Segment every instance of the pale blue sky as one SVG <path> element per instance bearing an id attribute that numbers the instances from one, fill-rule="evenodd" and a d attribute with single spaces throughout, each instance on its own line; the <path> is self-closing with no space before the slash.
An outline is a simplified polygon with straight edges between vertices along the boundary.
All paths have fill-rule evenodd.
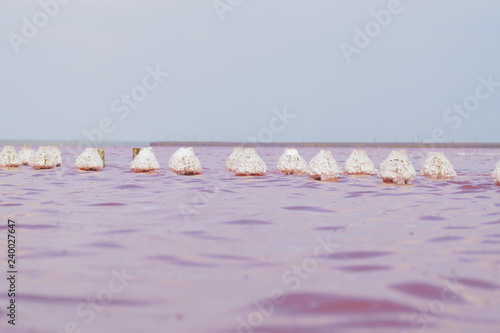
<path id="1" fill-rule="evenodd" d="M 218 13 L 213 1 L 193 0 L 148 1 L 116 0 L 75 0 L 60 5 L 57 13 L 45 24 L 38 1 L 24 0 L 4 1 L 0 3 L 2 119 L 0 123 L 0 139 L 84 139 L 83 131 L 98 128 L 102 119 L 108 118 L 113 124 L 103 136 L 104 140 L 216 140 L 245 141 L 250 137 L 256 137 L 273 122 L 274 109 L 285 110 L 295 116 L 286 126 L 273 126 L 272 141 L 413 141 L 431 138 L 433 130 L 440 128 L 447 141 L 469 141 L 500 142 L 500 86 L 480 87 L 479 76 L 500 83 L 500 2 L 496 0 L 465 1 L 461 0 L 402 0 L 390 23 L 348 62 L 340 47 L 342 42 L 354 45 L 355 28 L 376 27 L 372 13 L 396 5 L 394 1 L 364 0 L 220 0 Z M 151 91 L 126 117 L 120 97 L 135 88 L 139 97 L 145 75 L 157 66 L 170 75 L 160 83 L 146 79 Z M 37 34 L 28 38 L 22 34 L 23 16 L 32 23 L 34 14 L 41 21 Z M 463 101 L 480 102 L 475 111 L 445 111 Z M 16 51 L 11 40 L 19 41 L 19 37 L 25 38 Z M 482 100 L 473 97 L 478 89 Z"/>

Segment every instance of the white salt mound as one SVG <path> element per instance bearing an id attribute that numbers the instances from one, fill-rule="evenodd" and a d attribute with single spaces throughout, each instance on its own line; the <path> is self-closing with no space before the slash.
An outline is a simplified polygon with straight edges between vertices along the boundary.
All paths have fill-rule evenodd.
<path id="1" fill-rule="evenodd" d="M 157 160 L 151 147 L 146 148 L 142 148 L 131 163 L 130 165 L 131 169 L 135 172 L 147 172 L 159 169 L 160 165 Z"/>
<path id="2" fill-rule="evenodd" d="M 57 146 L 51 146 L 51 149 L 54 155 L 55 155 L 57 165 L 56 163 L 57 168 L 58 167 L 61 166 L 62 162 L 62 157 L 61 152 Z"/>
<path id="3" fill-rule="evenodd" d="M 496 185 L 500 186 L 500 162 L 498 162 L 492 174 L 492 177 Z"/>
<path id="4" fill-rule="evenodd" d="M 21 149 L 18 155 L 19 155 L 19 159 L 21 164 L 23 165 L 27 165 L 29 164 L 29 160 L 34 153 L 35 152 L 31 149 L 27 147 L 23 147 L 25 148 Z"/>
<path id="5" fill-rule="evenodd" d="M 103 161 L 99 153 L 97 148 L 85 148 L 85 150 L 77 157 L 75 165 L 78 169 L 89 171 L 97 171 L 104 167 Z"/>
<path id="6" fill-rule="evenodd" d="M 233 172 L 237 175 L 245 176 L 254 175 L 263 175 L 267 172 L 267 168 L 264 162 L 260 157 L 257 152 L 254 148 L 245 148 L 241 156 L 238 158 L 233 166 Z"/>
<path id="7" fill-rule="evenodd" d="M 427 157 L 424 162 L 421 168 L 421 175 L 422 175 L 428 178 L 437 179 L 452 179 L 457 175 L 451 163 L 447 158 L 443 152 L 429 152 Z"/>
<path id="8" fill-rule="evenodd" d="M 230 155 L 227 159 L 225 165 L 226 169 L 231 172 L 234 172 L 234 167 L 239 157 L 241 157 L 244 151 L 244 148 L 242 147 L 235 147 Z"/>
<path id="9" fill-rule="evenodd" d="M 378 176 L 383 179 L 384 182 L 391 182 L 399 184 L 410 184 L 413 179 L 416 175 L 416 171 L 411 163 L 405 150 L 393 150 L 385 160 L 381 164 L 379 169 Z"/>
<path id="10" fill-rule="evenodd" d="M 326 150 L 321 150 L 309 163 L 309 168 L 308 173 L 313 179 L 325 181 L 332 180 L 339 178 L 341 171 L 338 166 L 330 151 Z"/>
<path id="11" fill-rule="evenodd" d="M 281 172 L 286 175 L 297 174 L 305 174 L 307 171 L 307 167 L 308 165 L 305 159 L 300 156 L 297 149 L 291 148 L 285 148 L 284 153 L 280 157 L 277 163 L 277 169 Z"/>
<path id="12" fill-rule="evenodd" d="M 360 174 L 373 175 L 377 173 L 373 163 L 364 150 L 354 150 L 346 161 L 343 168 L 344 173 L 352 175 L 356 174 Z"/>
<path id="13" fill-rule="evenodd" d="M 18 155 L 14 147 L 12 146 L 5 146 L 0 153 L 0 167 L 17 167 L 21 165 L 21 163 Z"/>
<path id="14" fill-rule="evenodd" d="M 57 163 L 57 157 L 50 148 L 51 147 L 43 146 L 39 147 L 38 151 L 32 155 L 30 159 L 28 164 L 35 169 L 50 169 L 56 167 Z"/>
<path id="15" fill-rule="evenodd" d="M 55 166 L 61 166 L 62 160 L 61 153 L 58 147 L 54 146 L 41 146 L 40 148 L 39 146 L 38 152 L 41 152 L 51 156 L 51 158 L 55 160 L 56 164 Z"/>
<path id="16" fill-rule="evenodd" d="M 186 148 L 181 148 L 176 151 L 171 157 L 168 163 L 169 169 L 174 172 L 180 175 L 192 175 L 201 173 L 202 168 L 201 164 L 192 147 Z"/>

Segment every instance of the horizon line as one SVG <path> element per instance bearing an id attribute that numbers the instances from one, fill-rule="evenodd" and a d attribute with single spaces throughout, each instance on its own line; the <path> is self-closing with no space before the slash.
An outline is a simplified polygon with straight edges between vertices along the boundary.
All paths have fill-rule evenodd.
<path id="1" fill-rule="evenodd" d="M 132 141 L 118 140 L 101 141 L 97 144 L 92 144 L 87 140 L 44 140 L 28 139 L 24 140 L 14 139 L 5 139 L 0 141 L 0 145 L 22 145 L 26 144 L 41 145 L 76 145 L 87 142 L 87 146 L 132 146 L 137 145 L 142 146 L 146 145 L 155 146 L 239 146 L 249 147 L 251 146 L 270 147 L 353 147 L 398 148 L 396 147 L 407 148 L 430 148 L 434 147 L 447 148 L 500 148 L 500 142 L 398 142 L 323 142 L 319 141 L 303 142 L 251 142 L 229 141 L 150 141 L 130 140 Z"/>

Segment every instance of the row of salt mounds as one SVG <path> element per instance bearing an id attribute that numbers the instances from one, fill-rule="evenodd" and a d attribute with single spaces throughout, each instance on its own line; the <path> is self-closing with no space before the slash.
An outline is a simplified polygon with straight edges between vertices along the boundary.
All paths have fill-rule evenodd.
<path id="1" fill-rule="evenodd" d="M 350 175 L 360 174 L 369 175 L 373 175 L 377 173 L 377 171 L 374 167 L 373 163 L 364 150 L 354 150 L 346 161 L 343 168 L 343 173 Z"/>
<path id="2" fill-rule="evenodd" d="M 254 148 L 246 148 L 241 151 L 235 148 L 232 155 L 228 159 L 232 159 L 230 166 L 232 172 L 239 176 L 246 176 L 255 175 L 259 176 L 265 174 L 267 170 L 266 164 L 264 162 L 260 157 L 257 152 Z"/>
<path id="3" fill-rule="evenodd" d="M 79 169 L 87 171 L 97 171 L 104 167 L 103 161 L 98 151 L 98 148 L 85 148 L 85 150 L 77 157 L 76 161 L 75 166 Z"/>
<path id="4" fill-rule="evenodd" d="M 55 167 L 61 164 L 61 155 L 59 150 L 57 147 L 47 146 L 41 146 L 36 153 L 32 154 L 29 160 L 28 164 L 35 169 L 50 169 Z"/>
<path id="5" fill-rule="evenodd" d="M 193 175 L 200 174 L 202 168 L 201 164 L 192 147 L 186 148 L 180 148 L 173 154 L 169 160 L 168 165 L 170 170 L 180 175 Z"/>
<path id="6" fill-rule="evenodd" d="M 30 158 L 32 157 L 34 153 L 33 149 L 30 149 L 28 145 L 25 145 L 19 152 L 18 156 L 19 154 L 20 163 L 23 165 L 28 165 L 29 163 Z"/>
<path id="7" fill-rule="evenodd" d="M 160 168 L 160 165 L 157 160 L 151 147 L 146 148 L 142 148 L 132 161 L 130 165 L 131 169 L 135 172 L 148 172 L 156 170 Z"/>
<path id="8" fill-rule="evenodd" d="M 21 163 L 18 155 L 14 147 L 12 146 L 4 146 L 4 147 L 0 153 L 0 167 L 17 167 L 21 165 Z"/>
<path id="9" fill-rule="evenodd" d="M 307 169 L 308 165 L 305 159 L 300 156 L 296 148 L 285 148 L 284 153 L 280 157 L 277 163 L 277 167 L 278 171 L 282 172 L 283 174 L 288 175 L 294 174 L 299 175 L 307 173 Z"/>
<path id="10" fill-rule="evenodd" d="M 496 185 L 500 186 L 500 162 L 498 162 L 492 174 L 492 177 Z"/>
<path id="11" fill-rule="evenodd" d="M 338 166 L 331 152 L 327 150 L 322 150 L 310 161 L 308 173 L 311 178 L 324 181 L 327 180 L 333 180 L 339 178 L 341 171 Z"/>
<path id="12" fill-rule="evenodd" d="M 421 175 L 433 179 L 452 179 L 457 175 L 451 163 L 447 158 L 443 152 L 429 152 L 428 155 L 421 168 Z"/>
<path id="13" fill-rule="evenodd" d="M 385 160 L 381 164 L 379 169 L 378 176 L 385 182 L 391 182 L 399 184 L 410 184 L 413 179 L 416 175 L 416 172 L 405 150 L 393 150 Z"/>

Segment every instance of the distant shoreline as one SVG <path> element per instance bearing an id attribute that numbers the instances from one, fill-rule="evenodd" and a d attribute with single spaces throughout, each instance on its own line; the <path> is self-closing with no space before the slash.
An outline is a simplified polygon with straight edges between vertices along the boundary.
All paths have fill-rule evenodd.
<path id="1" fill-rule="evenodd" d="M 253 147 L 339 147 L 362 148 L 444 148 L 500 148 L 500 143 L 412 143 L 374 142 L 272 142 L 268 143 L 252 142 L 247 142 L 243 143 L 239 142 L 183 142 L 179 141 L 173 142 L 165 142 L 151 142 L 150 146 L 205 146 L 210 147 L 227 146 L 236 147 L 234 146 Z"/>
<path id="2" fill-rule="evenodd" d="M 500 143 L 487 143 L 465 142 L 443 143 L 380 142 L 270 142 L 266 143 L 258 142 L 210 142 L 188 141 L 155 141 L 151 142 L 143 141 L 107 141 L 95 146 L 135 146 L 139 147 L 150 146 L 154 146 L 159 147 L 164 146 L 168 147 L 179 146 L 224 147 L 234 147 L 238 146 L 249 147 L 337 147 L 360 148 L 483 148 L 500 149 Z M 0 140 L 0 146 L 9 145 L 22 145 L 27 144 L 35 146 L 48 145 L 77 146 L 83 142 L 75 140 L 68 141 L 58 140 Z"/>

